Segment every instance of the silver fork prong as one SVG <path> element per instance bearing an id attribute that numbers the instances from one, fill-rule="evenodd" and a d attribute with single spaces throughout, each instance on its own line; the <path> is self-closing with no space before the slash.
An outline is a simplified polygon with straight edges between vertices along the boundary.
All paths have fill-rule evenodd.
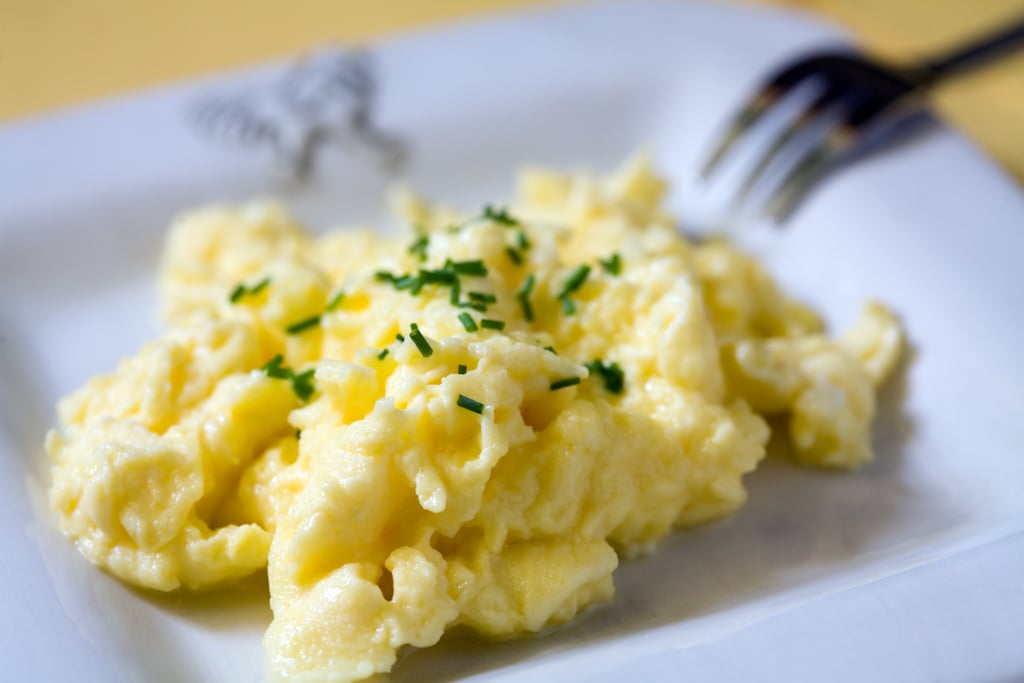
<path id="1" fill-rule="evenodd" d="M 715 194 L 710 177 L 736 147 L 746 147 L 741 138 L 755 138 L 755 128 L 766 129 L 749 154 L 737 155 L 736 164 L 730 164 L 725 180 L 739 180 L 729 206 L 721 207 L 736 216 L 752 216 L 749 208 L 781 225 L 808 191 L 838 161 L 851 159 L 854 145 L 869 141 L 874 126 L 894 125 L 907 101 L 919 102 L 920 95 L 935 85 L 937 81 L 959 71 L 965 65 L 976 66 L 1016 44 L 1024 45 L 1024 17 L 1008 27 L 947 57 L 911 66 L 892 65 L 847 49 L 830 49 L 793 58 L 759 87 L 753 99 L 734 116 L 698 172 L 709 195 Z M 824 83 L 825 93 L 798 98 L 804 83 Z"/>
<path id="2" fill-rule="evenodd" d="M 749 102 L 733 119 L 701 170 L 700 175 L 706 181 L 715 169 L 743 134 L 757 122 L 767 111 L 802 81 L 815 72 L 814 65 L 817 60 L 811 59 L 793 63 L 777 72 L 761 85 L 757 93 Z"/>
<path id="3" fill-rule="evenodd" d="M 757 122 L 770 107 L 777 102 L 782 93 L 777 87 L 769 86 L 762 89 L 754 99 L 735 116 L 722 136 L 700 171 L 700 177 L 706 181 L 742 135 Z"/>
<path id="4" fill-rule="evenodd" d="M 830 130 L 826 136 L 806 153 L 787 175 L 783 183 L 774 191 L 765 204 L 765 215 L 778 224 L 786 218 L 815 183 L 830 164 L 853 145 L 856 135 L 856 129 L 845 123 Z"/>
<path id="5" fill-rule="evenodd" d="M 752 190 L 764 176 L 765 172 L 778 157 L 780 153 L 799 135 L 813 126 L 822 117 L 827 116 L 826 112 L 841 100 L 843 89 L 833 84 L 828 86 L 803 106 L 800 112 L 787 123 L 783 131 L 776 136 L 770 144 L 760 155 L 750 171 L 746 175 L 735 196 L 735 202 L 740 206 L 746 201 Z"/>

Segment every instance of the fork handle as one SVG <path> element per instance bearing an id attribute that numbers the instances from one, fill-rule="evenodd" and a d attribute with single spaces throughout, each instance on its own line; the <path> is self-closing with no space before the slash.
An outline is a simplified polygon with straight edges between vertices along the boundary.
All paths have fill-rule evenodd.
<path id="1" fill-rule="evenodd" d="M 1020 18 L 1006 28 L 993 34 L 988 35 L 952 51 L 936 60 L 926 63 L 925 68 L 929 74 L 928 83 L 933 84 L 938 81 L 984 65 L 1006 52 L 1024 45 L 1024 18 Z"/>

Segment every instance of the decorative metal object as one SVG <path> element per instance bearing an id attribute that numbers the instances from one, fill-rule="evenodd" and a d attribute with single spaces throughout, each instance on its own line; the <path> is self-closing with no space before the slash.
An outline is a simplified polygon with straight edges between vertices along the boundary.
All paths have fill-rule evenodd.
<path id="1" fill-rule="evenodd" d="M 296 61 L 278 81 L 263 88 L 252 88 L 246 91 L 213 95 L 199 102 L 193 113 L 200 130 L 212 140 L 241 147 L 269 149 L 300 180 L 309 178 L 315 171 L 320 151 L 330 144 L 346 148 L 358 147 L 371 152 L 386 170 L 397 170 L 407 157 L 407 145 L 398 135 L 379 129 L 374 120 L 378 84 L 371 55 L 364 51 L 344 51 L 333 49 L 309 54 Z"/>

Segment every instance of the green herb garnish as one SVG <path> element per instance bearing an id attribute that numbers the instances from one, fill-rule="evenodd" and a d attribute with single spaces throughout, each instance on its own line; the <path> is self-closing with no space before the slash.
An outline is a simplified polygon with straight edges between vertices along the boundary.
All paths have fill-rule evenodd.
<path id="1" fill-rule="evenodd" d="M 600 264 L 604 269 L 608 273 L 615 276 L 619 275 L 621 272 L 622 263 L 620 254 L 616 252 L 611 255 L 607 260 L 599 260 Z"/>
<path id="2" fill-rule="evenodd" d="M 532 246 L 525 231 L 520 230 L 517 234 L 517 245 L 520 250 L 528 250 Z"/>
<path id="3" fill-rule="evenodd" d="M 388 347 L 384 347 L 377 355 L 377 359 L 380 360 L 384 360 L 387 356 L 389 353 L 390 349 Z"/>
<path id="4" fill-rule="evenodd" d="M 470 276 L 486 276 L 488 272 L 485 263 L 481 260 L 470 260 L 454 262 L 450 260 L 446 262 L 446 269 L 451 269 L 455 274 Z"/>
<path id="5" fill-rule="evenodd" d="M 459 375 L 463 375 L 466 374 L 468 367 L 464 364 L 459 364 L 457 367 L 457 371 Z"/>
<path id="6" fill-rule="evenodd" d="M 408 290 L 411 295 L 418 295 L 426 285 L 446 286 L 450 287 L 450 304 L 455 305 L 461 305 L 460 300 L 462 288 L 459 275 L 474 276 L 483 276 L 487 274 L 487 269 L 483 261 L 477 260 L 454 262 L 449 259 L 441 269 L 421 269 L 415 274 L 406 274 L 398 276 L 386 271 L 380 271 L 375 275 L 378 280 L 391 283 L 397 290 Z"/>
<path id="7" fill-rule="evenodd" d="M 290 379 L 292 375 L 292 370 L 283 367 L 283 355 L 277 354 L 260 369 L 270 377 L 280 379 Z"/>
<path id="8" fill-rule="evenodd" d="M 580 265 L 572 272 L 565 282 L 558 298 L 561 302 L 563 313 L 567 316 L 573 315 L 576 310 L 575 304 L 568 296 L 578 290 L 583 284 L 589 275 L 591 268 L 587 265 Z"/>
<path id="9" fill-rule="evenodd" d="M 429 243 L 429 236 L 421 233 L 408 248 L 409 253 L 417 256 L 421 262 L 427 260 L 427 250 Z"/>
<path id="10" fill-rule="evenodd" d="M 244 296 L 254 296 L 258 294 L 268 287 L 271 281 L 270 277 L 266 277 L 251 286 L 247 286 L 243 283 L 240 283 L 234 287 L 229 296 L 229 302 L 233 304 L 238 303 Z"/>
<path id="11" fill-rule="evenodd" d="M 519 251 L 511 247 L 506 247 L 506 253 L 512 262 L 517 265 L 521 265 L 523 262 L 523 258 Z"/>
<path id="12" fill-rule="evenodd" d="M 564 283 L 562 290 L 559 294 L 559 298 L 563 298 L 576 291 L 581 287 L 587 278 L 591 270 L 590 266 L 586 265 L 580 265 L 573 271 Z"/>
<path id="13" fill-rule="evenodd" d="M 418 295 L 424 285 L 424 279 L 411 275 L 403 275 L 394 282 L 394 286 L 399 290 L 403 290 L 408 289 L 413 296 Z"/>
<path id="14" fill-rule="evenodd" d="M 476 311 L 481 312 L 487 312 L 487 305 L 483 303 L 479 302 L 469 301 L 462 301 L 457 304 L 458 307 L 463 308 L 470 308 Z"/>
<path id="15" fill-rule="evenodd" d="M 464 328 L 468 332 L 475 332 L 479 329 L 471 315 L 465 312 L 461 312 L 458 317 Z"/>
<path id="16" fill-rule="evenodd" d="M 390 283 L 398 290 L 415 289 L 417 294 L 423 284 L 420 279 L 412 275 L 407 274 L 399 276 L 387 271 L 376 271 L 375 277 L 378 281 Z"/>
<path id="17" fill-rule="evenodd" d="M 338 308 L 345 296 L 345 293 L 342 291 L 338 291 L 329 301 L 326 306 L 325 312 L 333 312 Z"/>
<path id="18" fill-rule="evenodd" d="M 298 334 L 306 330 L 319 325 L 321 319 L 321 315 L 314 315 L 296 322 L 286 327 L 286 332 L 291 335 Z"/>
<path id="19" fill-rule="evenodd" d="M 433 350 L 429 343 L 419 329 L 417 323 L 412 323 L 409 337 L 417 347 L 423 357 L 428 357 L 433 354 Z"/>
<path id="20" fill-rule="evenodd" d="M 277 379 L 286 379 L 291 381 L 293 390 L 300 399 L 304 401 L 308 400 L 315 391 L 314 380 L 315 369 L 310 369 L 298 374 L 283 365 L 283 358 L 282 354 L 277 354 L 260 369 L 269 377 Z"/>
<path id="21" fill-rule="evenodd" d="M 596 359 L 592 361 L 584 364 L 590 372 L 592 376 L 599 376 L 603 381 L 605 389 L 611 393 L 616 394 L 621 394 L 624 389 L 624 372 L 616 361 L 606 365 L 601 359 Z"/>
<path id="22" fill-rule="evenodd" d="M 577 375 L 573 377 L 568 377 L 551 383 L 549 388 L 553 391 L 580 384 L 581 380 Z"/>
<path id="23" fill-rule="evenodd" d="M 268 287 L 271 281 L 269 277 L 265 277 L 249 290 L 249 292 L 252 296 L 258 294 Z"/>
<path id="24" fill-rule="evenodd" d="M 292 381 L 293 389 L 300 399 L 307 401 L 315 391 L 314 382 L 315 369 L 310 369 L 298 374 L 293 374 Z"/>
<path id="25" fill-rule="evenodd" d="M 485 329 L 502 330 L 505 328 L 506 323 L 503 321 L 485 318 L 480 320 L 480 327 Z"/>
<path id="26" fill-rule="evenodd" d="M 482 414 L 484 408 L 484 404 L 480 402 L 461 394 L 457 398 L 457 404 L 458 406 L 477 414 Z"/>
<path id="27" fill-rule="evenodd" d="M 450 301 L 451 305 L 458 305 L 460 300 L 461 292 L 461 283 L 457 278 L 451 283 L 450 296 Z"/>
<path id="28" fill-rule="evenodd" d="M 497 299 L 496 295 L 491 293 L 473 292 L 469 292 L 468 296 L 471 301 L 486 304 L 491 304 L 496 303 Z"/>
<path id="29" fill-rule="evenodd" d="M 438 270 L 420 270 L 417 277 L 425 284 L 451 284 L 457 280 L 457 272 L 446 268 Z"/>
<path id="30" fill-rule="evenodd" d="M 529 298 L 535 284 L 535 276 L 530 273 L 526 278 L 517 293 L 517 299 L 519 300 L 523 313 L 524 319 L 529 322 L 533 321 L 533 310 Z"/>
<path id="31" fill-rule="evenodd" d="M 519 221 L 509 214 L 506 208 L 502 208 L 496 209 L 489 204 L 484 207 L 483 216 L 485 218 L 504 225 L 511 226 L 519 225 Z"/>

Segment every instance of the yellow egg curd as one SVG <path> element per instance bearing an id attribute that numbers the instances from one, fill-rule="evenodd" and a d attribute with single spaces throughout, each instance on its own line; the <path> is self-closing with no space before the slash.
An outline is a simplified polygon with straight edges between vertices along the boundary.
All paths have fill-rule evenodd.
<path id="1" fill-rule="evenodd" d="M 871 302 L 852 331 L 835 340 L 825 337 L 818 315 L 781 293 L 759 264 L 725 242 L 689 243 L 659 206 L 665 185 L 639 157 L 606 178 L 525 171 L 518 201 L 467 217 L 404 195 L 399 209 L 416 232 L 399 240 L 351 229 L 313 237 L 273 202 L 202 209 L 179 218 L 168 236 L 160 284 L 168 332 L 110 374 L 94 379 L 59 403 L 59 425 L 46 439 L 53 462 L 50 498 L 63 530 L 89 560 L 127 582 L 159 591 L 220 587 L 267 568 L 274 619 L 265 637 L 268 668 L 275 679 L 352 681 L 390 670 L 402 646 L 427 647 L 459 623 L 494 638 L 538 631 L 611 596 L 618 558 L 648 551 L 670 531 L 731 513 L 746 500 L 742 478 L 764 458 L 769 416 L 804 464 L 848 468 L 868 461 L 876 389 L 900 356 L 901 329 L 887 308 Z"/>

